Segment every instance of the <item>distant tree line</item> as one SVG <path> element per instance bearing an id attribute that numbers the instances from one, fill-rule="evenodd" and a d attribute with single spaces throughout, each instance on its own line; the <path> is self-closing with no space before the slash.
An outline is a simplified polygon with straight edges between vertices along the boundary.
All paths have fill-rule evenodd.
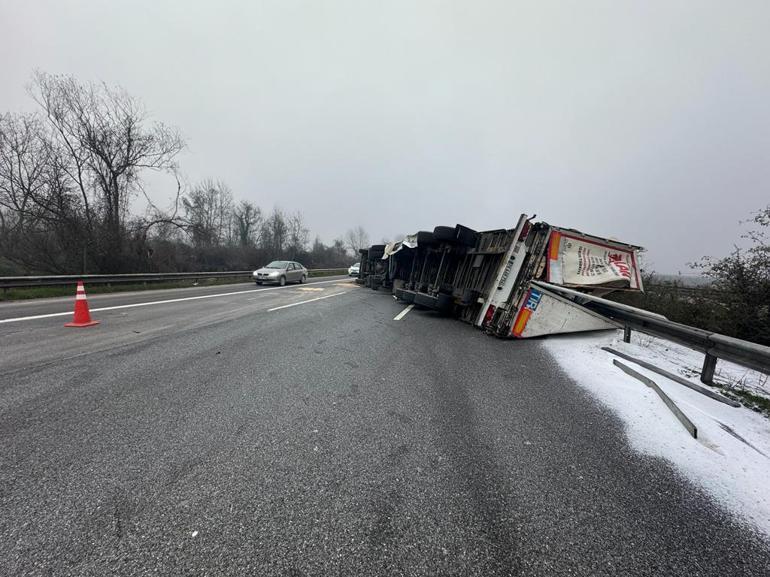
<path id="1" fill-rule="evenodd" d="M 184 186 L 177 158 L 185 145 L 177 129 L 152 120 L 139 101 L 121 89 L 102 84 L 82 83 L 72 77 L 34 73 L 29 92 L 39 108 L 35 113 L 0 113 L 0 274 L 46 274 L 157 272 L 208 270 L 246 270 L 279 258 L 298 260 L 310 268 L 330 268 L 350 265 L 359 248 L 368 245 L 368 235 L 358 226 L 329 245 L 312 238 L 300 212 L 286 213 L 277 208 L 268 213 L 249 201 L 235 199 L 229 187 L 221 180 L 207 179 L 191 187 Z M 142 175 L 150 171 L 167 173 L 176 185 L 170 197 L 171 208 L 159 208 L 144 191 Z M 143 198 L 147 207 L 143 215 L 133 214 L 130 209 L 136 198 Z"/>

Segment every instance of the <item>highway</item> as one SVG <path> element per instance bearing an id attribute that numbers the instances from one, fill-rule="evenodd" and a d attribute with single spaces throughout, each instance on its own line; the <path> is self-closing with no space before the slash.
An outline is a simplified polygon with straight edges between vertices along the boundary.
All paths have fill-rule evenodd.
<path id="1" fill-rule="evenodd" d="M 274 575 L 278 576 L 373 575 L 769 575 L 769 546 L 661 460 L 641 456 L 628 446 L 621 422 L 569 379 L 537 340 L 513 342 L 491 338 L 472 327 L 397 303 L 390 295 L 358 287 L 341 277 L 281 288 L 240 285 L 93 296 L 88 300 L 100 325 L 85 329 L 64 328 L 74 299 L 0 303 L 0 575 Z"/>

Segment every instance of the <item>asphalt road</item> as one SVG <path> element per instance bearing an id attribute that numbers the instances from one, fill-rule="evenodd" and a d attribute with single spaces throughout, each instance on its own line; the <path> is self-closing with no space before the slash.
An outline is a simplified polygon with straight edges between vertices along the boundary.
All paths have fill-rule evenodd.
<path id="1" fill-rule="evenodd" d="M 95 308 L 108 307 L 147 302 L 244 291 L 254 291 L 258 289 L 275 290 L 278 286 L 266 284 L 258 287 L 252 282 L 242 282 L 233 284 L 217 285 L 210 285 L 172 289 L 131 291 L 111 293 L 93 294 L 88 296 L 90 307 Z M 75 289 L 73 284 L 72 289 L 72 297 L 58 297 L 0 302 L 0 321 L 27 316 L 60 313 L 71 314 Z M 323 283 L 332 280 L 348 280 L 347 276 L 310 277 L 306 284 Z"/>
<path id="2" fill-rule="evenodd" d="M 662 461 L 638 455 L 627 446 L 621 423 L 561 373 L 538 341 L 497 341 L 466 325 L 417 310 L 393 321 L 403 307 L 386 295 L 334 280 L 321 284 L 108 310 L 95 314 L 103 324 L 89 329 L 64 329 L 61 316 L 0 324 L 0 574 L 7 575 L 646 575 L 770 575 L 770 548 Z M 16 318 L 18 311 L 3 303 L 0 319 Z M 147 298 L 114 295 L 123 306 Z"/>

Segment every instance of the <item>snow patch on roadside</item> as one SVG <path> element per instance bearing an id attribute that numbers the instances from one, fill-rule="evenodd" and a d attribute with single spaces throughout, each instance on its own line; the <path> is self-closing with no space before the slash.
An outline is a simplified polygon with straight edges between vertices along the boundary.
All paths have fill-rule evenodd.
<path id="1" fill-rule="evenodd" d="M 659 339 L 642 335 L 630 344 L 622 343 L 622 331 L 575 335 L 553 336 L 543 341 L 545 347 L 554 357 L 564 371 L 624 420 L 630 445 L 642 453 L 666 459 L 695 484 L 701 487 L 725 507 L 770 537 L 770 420 L 744 407 L 734 408 L 711 399 L 644 368 L 602 350 L 601 346 L 609 346 L 677 374 L 683 374 L 683 367 L 699 367 L 702 362 L 702 354 Z M 654 391 L 613 365 L 614 357 L 654 380 L 695 424 L 698 430 L 698 440 L 692 438 Z M 726 431 L 721 425 L 726 425 L 751 444 L 753 448 Z M 736 372 L 733 368 L 726 366 L 722 370 Z"/>

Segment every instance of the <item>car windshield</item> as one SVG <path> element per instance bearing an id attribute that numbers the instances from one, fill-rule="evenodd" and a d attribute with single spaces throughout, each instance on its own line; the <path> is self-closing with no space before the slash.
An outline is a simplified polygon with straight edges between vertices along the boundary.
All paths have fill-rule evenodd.
<path id="1" fill-rule="evenodd" d="M 288 262 L 286 261 L 272 261 L 272 262 L 265 266 L 265 268 L 276 269 L 283 269 L 287 268 Z"/>

